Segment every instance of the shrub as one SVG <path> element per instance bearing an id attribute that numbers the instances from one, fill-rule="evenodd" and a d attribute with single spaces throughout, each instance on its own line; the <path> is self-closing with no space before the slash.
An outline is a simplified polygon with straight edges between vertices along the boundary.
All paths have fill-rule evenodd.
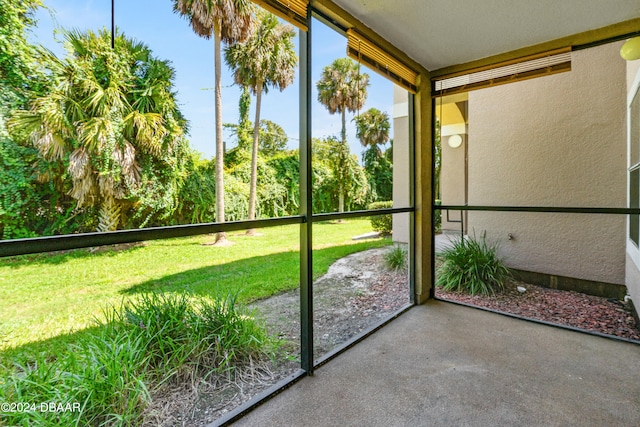
<path id="1" fill-rule="evenodd" d="M 273 157 L 267 160 L 267 165 L 273 169 L 278 180 L 286 191 L 286 203 L 284 209 L 284 215 L 297 215 L 299 211 L 300 200 L 299 181 L 299 155 L 297 150 L 284 153 L 280 153 Z"/>
<path id="2" fill-rule="evenodd" d="M 392 214 L 386 214 L 384 215 L 378 215 L 370 217 L 372 227 L 374 231 L 377 231 L 383 234 L 391 234 L 392 230 Z M 369 210 L 393 208 L 393 201 L 383 201 L 381 202 L 375 202 L 368 205 Z"/>
<path id="3" fill-rule="evenodd" d="M 392 249 L 385 253 L 384 258 L 387 268 L 395 270 L 404 269 L 407 264 L 407 250 L 402 247 L 398 245 L 394 245 Z"/>
<path id="4" fill-rule="evenodd" d="M 503 283 L 510 275 L 510 271 L 497 256 L 498 244 L 490 245 L 486 243 L 486 231 L 479 239 L 468 237 L 461 237 L 453 241 L 451 246 L 444 249 L 437 257 L 441 264 L 438 270 L 436 285 L 447 291 L 459 291 L 468 293 L 472 295 L 481 294 L 485 295 L 495 293 L 496 288 L 503 288 Z"/>

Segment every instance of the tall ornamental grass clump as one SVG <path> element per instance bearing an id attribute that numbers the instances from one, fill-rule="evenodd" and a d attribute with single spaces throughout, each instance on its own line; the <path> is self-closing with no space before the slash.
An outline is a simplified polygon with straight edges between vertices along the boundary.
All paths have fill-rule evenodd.
<path id="1" fill-rule="evenodd" d="M 388 269 L 397 271 L 404 269 L 407 265 L 407 259 L 408 253 L 406 249 L 399 245 L 394 245 L 391 249 L 384 254 L 384 258 L 385 264 Z"/>
<path id="2" fill-rule="evenodd" d="M 69 410 L 61 411 L 43 411 L 39 406 L 27 411 L 0 413 L 0 425 L 84 425 L 119 426 L 140 425 L 143 421 L 145 408 L 150 401 L 152 393 L 176 381 L 195 381 L 216 374 L 232 374 L 235 368 L 256 360 L 271 358 L 275 342 L 270 339 L 264 329 L 236 307 L 234 297 L 216 300 L 175 295 L 144 294 L 137 299 L 106 311 L 106 322 L 101 322 L 95 333 L 88 333 L 65 349 L 57 358 L 47 360 L 42 357 L 17 362 L 12 367 L 2 367 L 0 377 L 0 402 L 54 402 Z"/>
<path id="3" fill-rule="evenodd" d="M 494 294 L 497 289 L 502 289 L 504 281 L 510 276 L 510 272 L 497 255 L 498 247 L 497 243 L 491 244 L 486 243 L 486 232 L 478 239 L 474 237 L 461 237 L 453 240 L 451 245 L 438 254 L 437 258 L 440 263 L 437 272 L 436 286 L 448 291 L 457 291 L 475 295 L 480 294 L 485 295 Z"/>

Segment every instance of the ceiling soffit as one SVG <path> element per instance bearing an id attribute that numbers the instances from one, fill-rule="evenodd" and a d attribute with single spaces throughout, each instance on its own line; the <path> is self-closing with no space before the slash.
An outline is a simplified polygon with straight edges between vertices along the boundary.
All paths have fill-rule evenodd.
<path id="1" fill-rule="evenodd" d="M 434 70 L 470 62 L 581 33 L 640 18 L 640 2 L 633 0 L 588 1 L 582 0 L 547 0 L 525 1 L 501 0 L 400 0 L 392 2 L 385 0 L 334 0 L 334 2 L 428 70 Z"/>

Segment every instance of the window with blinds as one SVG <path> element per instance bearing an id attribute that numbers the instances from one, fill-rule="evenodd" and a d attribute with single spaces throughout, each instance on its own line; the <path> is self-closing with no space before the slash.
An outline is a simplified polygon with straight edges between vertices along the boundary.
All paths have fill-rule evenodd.
<path id="1" fill-rule="evenodd" d="M 308 0 L 255 0 L 253 2 L 279 17 L 294 25 L 304 31 L 308 31 L 307 14 Z"/>
<path id="2" fill-rule="evenodd" d="M 417 89 L 417 73 L 400 61 L 352 29 L 347 30 L 348 43 L 347 52 L 348 56 L 370 67 L 370 68 L 388 78 L 398 85 L 415 94 Z"/>
<path id="3" fill-rule="evenodd" d="M 460 73 L 447 75 L 434 79 L 434 96 L 441 96 L 464 92 L 543 76 L 571 70 L 571 47 L 561 49 L 501 63 L 488 67 L 483 67 Z"/>

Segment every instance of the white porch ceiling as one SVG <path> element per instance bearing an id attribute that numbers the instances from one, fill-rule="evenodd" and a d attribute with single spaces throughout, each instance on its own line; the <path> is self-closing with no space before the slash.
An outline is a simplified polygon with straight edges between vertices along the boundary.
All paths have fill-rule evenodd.
<path id="1" fill-rule="evenodd" d="M 350 13 L 427 69 L 431 70 L 475 60 L 533 45 L 640 17 L 640 0 L 391 0 L 334 0 L 335 3 Z"/>

